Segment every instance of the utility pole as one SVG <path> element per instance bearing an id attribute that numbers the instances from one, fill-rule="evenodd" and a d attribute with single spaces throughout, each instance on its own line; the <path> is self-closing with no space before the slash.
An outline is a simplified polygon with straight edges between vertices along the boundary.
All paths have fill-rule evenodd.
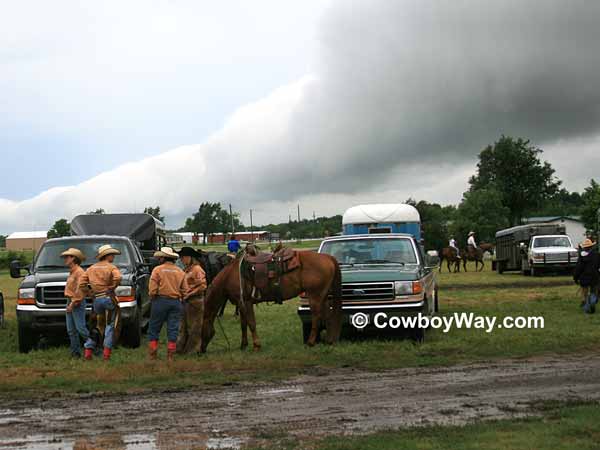
<path id="1" fill-rule="evenodd" d="M 316 215 L 314 210 L 313 213 L 313 221 L 316 221 Z"/>
<path id="2" fill-rule="evenodd" d="M 233 205 L 229 204 L 229 208 L 231 223 L 231 229 L 233 235 L 235 233 L 234 220 L 232 210 L 232 206 Z"/>
<path id="3" fill-rule="evenodd" d="M 250 222 L 251 236 L 251 240 L 252 244 L 254 242 L 253 225 L 253 211 L 254 210 L 250 209 Z"/>
<path id="4" fill-rule="evenodd" d="M 300 223 L 300 206 L 298 203 L 297 208 L 298 223 L 299 221 Z"/>

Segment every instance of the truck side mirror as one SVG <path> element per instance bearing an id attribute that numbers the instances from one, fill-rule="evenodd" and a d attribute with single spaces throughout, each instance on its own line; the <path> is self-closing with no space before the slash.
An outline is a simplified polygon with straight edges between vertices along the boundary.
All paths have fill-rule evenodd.
<path id="1" fill-rule="evenodd" d="M 23 269 L 27 270 L 28 273 L 30 273 L 29 267 L 27 266 L 21 266 L 21 265 L 20 261 L 16 260 L 10 262 L 10 274 L 11 278 L 20 278 L 24 275 L 21 274 L 21 270 Z"/>

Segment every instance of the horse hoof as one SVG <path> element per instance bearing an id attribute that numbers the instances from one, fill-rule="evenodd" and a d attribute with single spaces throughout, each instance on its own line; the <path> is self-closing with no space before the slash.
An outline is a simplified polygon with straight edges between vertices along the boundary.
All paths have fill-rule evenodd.
<path id="1" fill-rule="evenodd" d="M 253 351 L 256 352 L 257 352 L 261 351 L 261 347 L 260 345 L 256 345 L 253 347 Z"/>

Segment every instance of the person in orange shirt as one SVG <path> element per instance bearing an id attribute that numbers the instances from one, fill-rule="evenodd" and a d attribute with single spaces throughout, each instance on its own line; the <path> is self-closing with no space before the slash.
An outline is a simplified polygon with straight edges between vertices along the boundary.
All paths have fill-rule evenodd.
<path id="1" fill-rule="evenodd" d="M 183 316 L 179 332 L 179 337 L 177 341 L 177 352 L 182 354 L 200 351 L 204 301 L 204 295 L 207 288 L 207 281 L 205 272 L 199 261 L 201 254 L 191 247 L 183 247 L 178 253 L 185 268 L 185 279 L 187 283 L 188 289 L 183 299 Z"/>
<path id="2" fill-rule="evenodd" d="M 104 330 L 104 345 L 103 358 L 106 362 L 110 359 L 114 342 L 114 332 L 119 311 L 118 306 L 114 292 L 121 282 L 122 276 L 119 270 L 113 263 L 116 256 L 121 254 L 120 251 L 108 245 L 103 245 L 98 250 L 97 258 L 98 262 L 87 269 L 87 271 L 81 279 L 80 285 L 84 288 L 89 288 L 94 298 L 93 309 L 97 316 L 106 315 L 106 326 Z M 85 348 L 85 359 L 91 359 L 93 351 L 96 347 L 96 343 L 91 337 L 86 341 Z"/>
<path id="3" fill-rule="evenodd" d="M 81 278 L 85 275 L 85 271 L 81 268 L 81 264 L 85 259 L 85 255 L 79 250 L 74 248 L 70 248 L 61 254 L 64 264 L 69 268 L 70 272 L 66 284 L 64 294 L 69 301 L 66 310 L 66 324 L 69 337 L 71 354 L 73 358 L 81 358 L 81 337 L 86 341 L 89 339 L 89 332 L 86 325 L 85 293 L 80 284 Z"/>
<path id="4" fill-rule="evenodd" d="M 159 251 L 155 253 L 154 257 L 159 259 L 160 265 L 154 268 L 151 275 L 149 286 L 149 291 L 152 301 L 151 314 L 148 333 L 149 343 L 149 358 L 154 361 L 157 357 L 159 335 L 163 325 L 167 323 L 167 360 L 172 361 L 175 353 L 182 313 L 182 305 L 181 300 L 186 296 L 188 289 L 184 272 L 174 264 L 180 256 L 169 247 L 164 247 Z"/>

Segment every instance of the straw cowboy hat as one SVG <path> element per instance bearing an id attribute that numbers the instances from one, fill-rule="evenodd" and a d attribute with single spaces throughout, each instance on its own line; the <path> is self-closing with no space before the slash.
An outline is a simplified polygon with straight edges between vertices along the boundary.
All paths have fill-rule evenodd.
<path id="1" fill-rule="evenodd" d="M 187 247 L 182 247 L 179 251 L 175 252 L 178 253 L 179 257 L 188 256 L 198 259 L 202 257 L 202 254 L 193 248 L 191 247 L 185 246 Z"/>
<path id="2" fill-rule="evenodd" d="M 468 236 L 476 235 L 475 234 L 475 232 L 474 231 L 470 231 L 468 234 Z"/>
<path id="3" fill-rule="evenodd" d="M 156 258 L 161 258 L 159 257 L 170 259 L 178 259 L 179 255 L 170 247 L 162 247 L 159 251 L 155 252 L 153 256 Z"/>
<path id="4" fill-rule="evenodd" d="M 79 261 L 84 261 L 86 258 L 84 254 L 79 250 L 75 248 L 69 248 L 60 255 L 62 258 L 70 256 L 75 257 L 79 259 Z"/>
<path id="5" fill-rule="evenodd" d="M 596 243 L 591 240 L 592 239 L 587 238 L 581 243 L 581 247 L 584 248 L 589 248 L 593 247 Z"/>
<path id="6" fill-rule="evenodd" d="M 114 248 L 110 245 L 104 245 L 100 247 L 99 246 L 98 252 L 96 257 L 99 261 L 100 260 L 104 257 L 110 255 L 120 255 L 121 253 L 120 251 Z"/>

